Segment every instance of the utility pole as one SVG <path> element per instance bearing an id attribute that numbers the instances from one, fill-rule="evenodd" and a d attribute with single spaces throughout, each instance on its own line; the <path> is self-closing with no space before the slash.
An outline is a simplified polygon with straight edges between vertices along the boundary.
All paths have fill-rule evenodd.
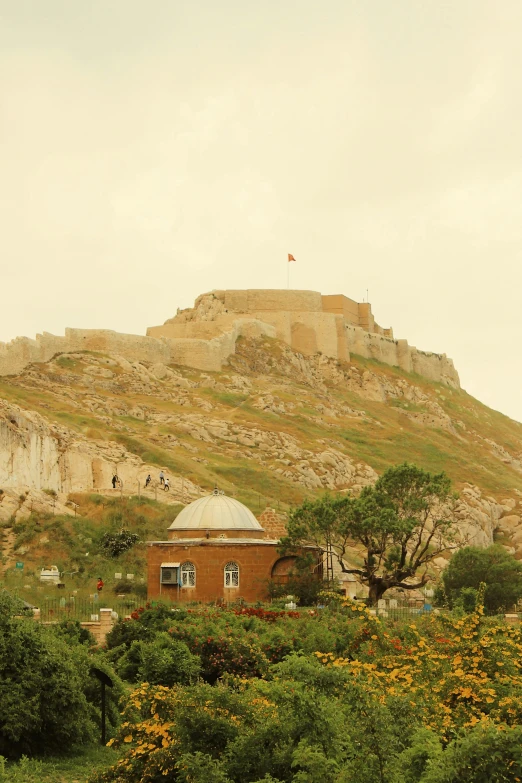
<path id="1" fill-rule="evenodd" d="M 326 540 L 326 548 L 327 582 L 330 588 L 333 584 L 334 580 L 333 559 L 333 552 L 331 544 L 331 539 L 328 533 Z"/>

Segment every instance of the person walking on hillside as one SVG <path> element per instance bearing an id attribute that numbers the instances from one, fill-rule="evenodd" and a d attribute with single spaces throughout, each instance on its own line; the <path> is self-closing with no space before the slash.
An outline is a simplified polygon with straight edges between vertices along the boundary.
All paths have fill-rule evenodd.
<path id="1" fill-rule="evenodd" d="M 97 589 L 98 593 L 100 593 L 104 586 L 104 583 L 101 577 L 98 577 L 97 584 Z"/>
<path id="2" fill-rule="evenodd" d="M 168 477 L 164 479 L 164 491 L 169 491 L 170 489 L 170 481 Z"/>
<path id="3" fill-rule="evenodd" d="M 163 470 L 161 470 L 159 474 L 159 477 L 160 485 L 163 485 L 165 480 L 165 476 Z"/>
<path id="4" fill-rule="evenodd" d="M 146 489 L 151 482 L 151 477 L 150 473 L 146 476 L 145 487 Z"/>
<path id="5" fill-rule="evenodd" d="M 112 480 L 113 489 L 117 489 L 116 488 L 117 483 L 119 483 L 119 479 L 117 475 L 118 474 L 114 474 Z"/>

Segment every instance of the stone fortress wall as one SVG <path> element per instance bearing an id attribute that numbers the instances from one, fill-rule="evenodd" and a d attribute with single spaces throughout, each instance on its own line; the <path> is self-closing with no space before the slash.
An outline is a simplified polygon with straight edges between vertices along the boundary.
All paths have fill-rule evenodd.
<path id="1" fill-rule="evenodd" d="M 369 303 L 358 303 L 343 295 L 322 296 L 319 292 L 292 290 L 217 290 L 198 297 L 193 308 L 183 310 L 160 326 L 150 327 L 146 336 L 123 334 L 108 330 L 66 329 L 63 337 L 44 333 L 33 339 L 21 337 L 7 343 L 0 343 L 0 376 L 20 373 L 28 364 L 48 361 L 57 354 L 84 351 L 92 351 L 119 355 L 129 360 L 182 365 L 206 371 L 220 371 L 229 356 L 234 352 L 238 337 L 276 337 L 306 356 L 320 352 L 329 357 L 349 361 L 352 353 L 377 360 L 452 386 L 459 387 L 459 378 L 452 361 L 445 354 L 427 353 L 410 346 L 406 340 L 396 340 L 391 329 L 384 329 L 375 322 Z"/>
<path id="2" fill-rule="evenodd" d="M 394 339 L 392 328 L 383 328 L 376 323 L 369 303 L 358 303 L 343 295 L 322 295 L 318 292 L 291 290 L 216 290 L 198 297 L 193 308 L 181 311 L 162 326 L 150 327 L 147 331 L 148 336 L 173 340 L 201 338 L 209 340 L 227 332 L 238 319 L 254 318 L 257 323 L 263 323 L 275 328 L 275 336 L 302 354 L 309 355 L 319 352 L 334 358 L 349 361 L 351 353 L 377 360 L 455 387 L 459 386 L 459 377 L 451 359 L 445 355 L 420 351 L 403 339 Z"/>

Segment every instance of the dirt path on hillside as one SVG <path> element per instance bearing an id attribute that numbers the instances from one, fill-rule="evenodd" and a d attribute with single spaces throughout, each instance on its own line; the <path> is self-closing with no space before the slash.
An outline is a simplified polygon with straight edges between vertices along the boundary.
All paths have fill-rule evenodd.
<path id="1" fill-rule="evenodd" d="M 9 568 L 11 568 L 15 562 L 14 553 L 14 547 L 16 536 L 12 528 L 6 528 L 4 531 L 2 546 L 2 556 L 6 559 L 3 565 L 4 574 Z"/>
<path id="2" fill-rule="evenodd" d="M 170 492 L 165 492 L 161 487 L 148 489 L 141 488 L 140 497 L 154 500 L 169 505 L 186 505 L 192 501 L 187 492 L 184 495 L 172 486 Z M 135 490 L 127 491 L 124 487 L 123 492 L 119 488 L 115 489 L 94 489 L 92 492 L 99 495 L 116 498 L 123 497 L 138 497 L 138 492 Z"/>

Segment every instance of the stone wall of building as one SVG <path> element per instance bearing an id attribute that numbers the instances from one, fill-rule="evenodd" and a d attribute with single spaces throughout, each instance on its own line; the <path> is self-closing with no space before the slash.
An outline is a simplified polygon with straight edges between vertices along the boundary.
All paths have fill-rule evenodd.
<path id="1" fill-rule="evenodd" d="M 218 541 L 214 539 L 209 543 L 205 540 L 188 542 L 156 542 L 148 544 L 148 599 L 161 599 L 183 602 L 222 602 L 229 603 L 242 599 L 249 603 L 266 600 L 268 593 L 267 587 L 274 565 L 279 559 L 276 541 Z M 160 584 L 160 568 L 162 562 L 177 562 L 182 563 L 187 560 L 196 566 L 196 585 L 193 589 Z M 226 588 L 224 584 L 224 567 L 231 560 L 239 565 L 239 588 Z"/>
<path id="2" fill-rule="evenodd" d="M 287 515 L 283 513 L 277 512 L 274 508 L 267 507 L 258 518 L 259 523 L 261 524 L 265 531 L 266 537 L 269 539 L 279 540 L 287 534 Z"/>
<path id="3" fill-rule="evenodd" d="M 459 378 L 451 360 L 444 355 L 423 352 L 408 344 L 406 340 L 395 340 L 392 328 L 383 328 L 376 323 L 369 303 L 358 303 L 343 295 L 322 296 L 318 292 L 291 290 L 248 290 L 226 291 L 216 290 L 198 297 L 194 307 L 181 311 L 162 326 L 149 328 L 146 334 L 157 337 L 186 338 L 204 337 L 209 340 L 229 330 L 234 318 L 251 317 L 274 328 L 276 337 L 304 355 L 312 355 L 319 352 L 331 357 L 347 361 L 352 353 L 420 374 L 429 379 L 459 387 Z"/>

